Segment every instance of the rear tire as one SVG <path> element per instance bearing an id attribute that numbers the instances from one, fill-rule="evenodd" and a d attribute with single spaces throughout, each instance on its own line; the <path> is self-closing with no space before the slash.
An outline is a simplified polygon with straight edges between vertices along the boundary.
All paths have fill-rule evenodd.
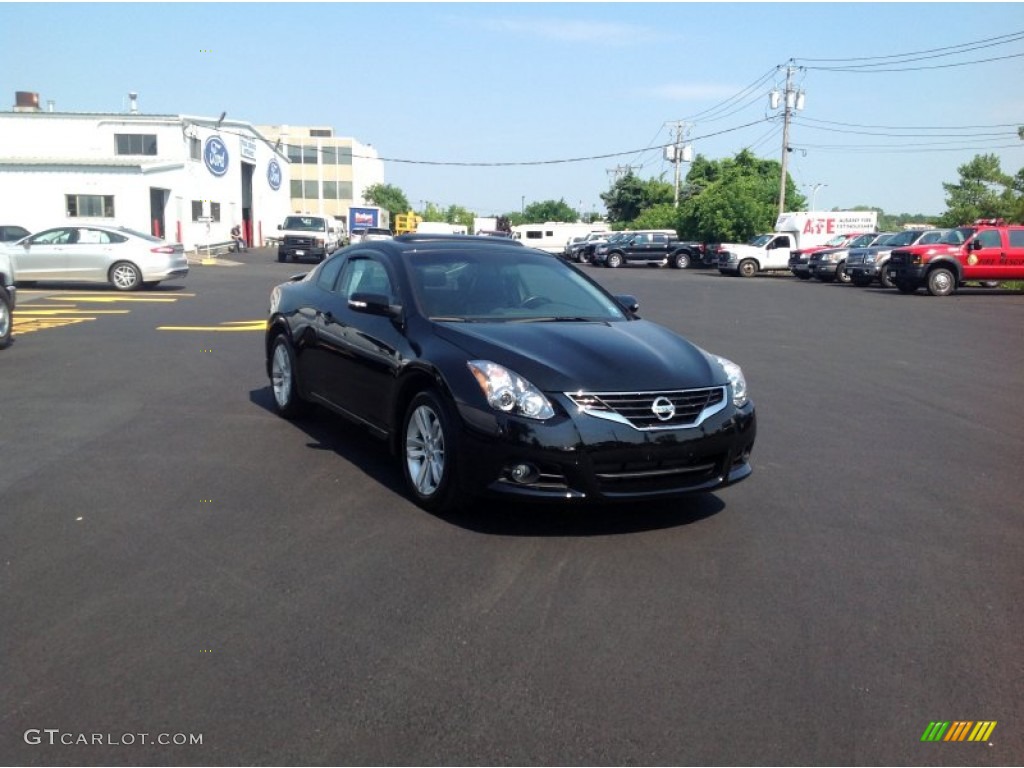
<path id="1" fill-rule="evenodd" d="M 879 272 L 879 284 L 884 288 L 890 288 L 894 287 L 893 281 L 889 278 L 885 269 L 884 264 Z"/>
<path id="2" fill-rule="evenodd" d="M 108 279 L 115 289 L 119 291 L 132 291 L 139 290 L 142 286 L 142 277 L 141 272 L 138 267 L 130 262 L 121 261 L 114 264 L 110 269 L 108 273 Z"/>
<path id="3" fill-rule="evenodd" d="M 296 418 L 306 412 L 308 405 L 300 396 L 295 355 L 294 350 L 286 335 L 282 333 L 274 339 L 271 355 L 271 386 L 278 415 L 289 420 Z"/>
<path id="4" fill-rule="evenodd" d="M 688 269 L 691 265 L 691 259 L 689 254 L 685 252 L 679 252 L 672 257 L 671 263 L 674 268 L 681 269 Z"/>
<path id="5" fill-rule="evenodd" d="M 609 253 L 605 263 L 607 267 L 612 268 L 617 268 L 623 265 L 623 259 L 621 255 L 617 253 Z"/>

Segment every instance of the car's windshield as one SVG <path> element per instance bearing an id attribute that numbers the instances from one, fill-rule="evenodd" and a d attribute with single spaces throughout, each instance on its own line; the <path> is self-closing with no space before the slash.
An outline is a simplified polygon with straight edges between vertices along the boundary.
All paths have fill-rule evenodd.
<path id="1" fill-rule="evenodd" d="M 899 235 L 890 233 L 889 234 L 885 234 L 879 237 L 874 241 L 873 245 L 878 246 L 888 246 L 894 244 L 894 239 Z"/>
<path id="2" fill-rule="evenodd" d="M 773 237 L 771 234 L 764 234 L 755 237 L 749 241 L 749 245 L 756 247 L 762 247 L 768 243 Z"/>
<path id="3" fill-rule="evenodd" d="M 867 233 L 859 236 L 849 243 L 850 248 L 863 247 L 868 246 L 872 244 L 878 236 L 877 233 Z"/>
<path id="4" fill-rule="evenodd" d="M 942 244 L 953 245 L 961 245 L 977 230 L 967 227 L 951 229 L 939 242 Z"/>
<path id="5" fill-rule="evenodd" d="M 563 262 L 540 254 L 523 253 L 522 249 L 488 248 L 433 252 L 412 252 L 405 256 L 413 291 L 422 314 L 437 321 L 466 322 L 502 322 L 552 320 L 618 321 L 626 319 L 625 313 L 614 300 L 581 274 Z"/>
<path id="6" fill-rule="evenodd" d="M 322 231 L 325 227 L 323 219 L 314 217 L 299 217 L 294 216 L 287 217 L 284 223 L 283 228 L 287 230 L 300 231 Z"/>
<path id="7" fill-rule="evenodd" d="M 923 234 L 919 231 L 908 230 L 897 234 L 886 244 L 893 246 L 904 246 L 912 244 Z"/>

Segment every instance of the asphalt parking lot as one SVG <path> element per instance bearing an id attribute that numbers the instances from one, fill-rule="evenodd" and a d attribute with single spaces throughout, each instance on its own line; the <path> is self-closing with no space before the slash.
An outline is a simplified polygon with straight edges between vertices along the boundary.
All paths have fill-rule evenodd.
<path id="1" fill-rule="evenodd" d="M 425 764 L 1000 765 L 1024 763 L 1024 556 L 1021 504 L 1024 410 L 1024 296 L 977 288 L 946 299 L 776 277 L 731 278 L 704 271 L 583 268 L 615 292 L 636 294 L 642 313 L 743 366 L 760 419 L 752 478 L 734 487 L 679 503 L 600 509 L 487 504 L 445 519 L 425 512 L 403 497 L 398 467 L 380 444 L 331 415 L 290 424 L 273 415 L 260 334 L 271 286 L 310 265 L 277 264 L 269 249 L 230 256 L 234 266 L 194 266 L 188 280 L 127 297 L 96 288 L 21 291 L 13 345 L 0 353 L 0 665 L 0 763 L 31 765 Z M 985 742 L 921 742 L 934 721 L 996 721 Z"/>

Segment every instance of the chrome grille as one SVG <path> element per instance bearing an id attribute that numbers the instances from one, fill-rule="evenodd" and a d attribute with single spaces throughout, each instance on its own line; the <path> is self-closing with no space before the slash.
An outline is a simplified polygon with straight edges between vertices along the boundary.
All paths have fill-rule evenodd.
<path id="1" fill-rule="evenodd" d="M 591 393 L 585 392 L 565 393 L 581 412 L 594 417 L 626 424 L 638 430 L 650 430 L 695 427 L 712 415 L 725 408 L 728 402 L 726 387 L 720 386 L 699 389 L 625 393 Z M 666 418 L 668 410 L 667 403 L 671 403 L 671 415 Z"/>

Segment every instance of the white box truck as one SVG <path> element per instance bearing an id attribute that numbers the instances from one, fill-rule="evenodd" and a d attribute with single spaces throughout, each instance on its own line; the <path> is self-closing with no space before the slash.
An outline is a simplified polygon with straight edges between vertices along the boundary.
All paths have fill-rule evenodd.
<path id="1" fill-rule="evenodd" d="M 722 243 L 717 245 L 717 266 L 721 273 L 750 277 L 762 271 L 789 270 L 790 251 L 823 245 L 836 235 L 855 232 L 872 232 L 877 230 L 877 211 L 829 211 L 825 212 L 797 212 L 783 213 L 776 221 L 773 233 L 758 235 L 746 244 Z"/>

